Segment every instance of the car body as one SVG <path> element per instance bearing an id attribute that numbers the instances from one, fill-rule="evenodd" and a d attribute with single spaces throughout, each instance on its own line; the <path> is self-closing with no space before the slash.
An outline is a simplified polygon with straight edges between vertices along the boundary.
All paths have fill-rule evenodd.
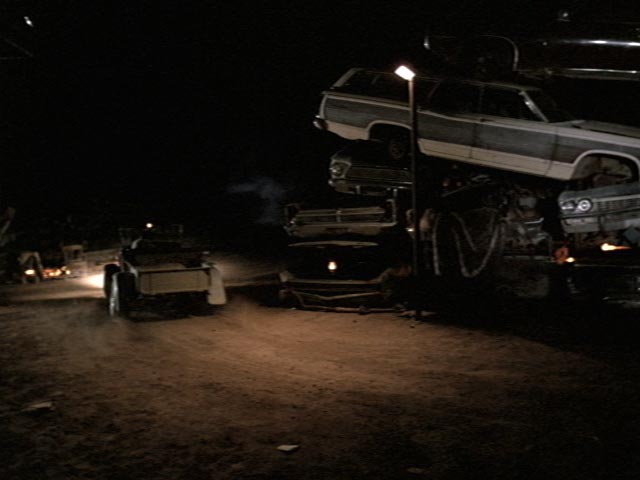
<path id="1" fill-rule="evenodd" d="M 640 166 L 640 129 L 623 125 L 574 119 L 538 87 L 501 82 L 484 82 L 472 80 L 420 76 L 416 82 L 418 126 L 417 141 L 422 154 L 468 163 L 480 166 L 566 181 L 582 177 L 599 156 L 608 156 L 631 164 L 637 173 Z M 410 127 L 410 114 L 405 83 L 392 73 L 354 67 L 340 78 L 323 96 L 315 124 L 348 140 L 386 140 L 392 135 L 406 134 Z"/>
<path id="2" fill-rule="evenodd" d="M 606 176 L 615 181 L 608 192 L 618 192 L 623 196 L 633 189 L 630 184 L 638 185 L 640 166 L 640 128 L 609 123 L 574 119 L 559 108 L 540 88 L 509 83 L 419 76 L 415 82 L 418 120 L 417 139 L 420 153 L 427 156 L 420 159 L 419 164 L 436 158 L 474 166 L 483 170 L 509 172 L 523 176 L 550 179 L 558 191 L 567 188 L 573 190 L 588 189 L 589 179 Z M 341 77 L 332 88 L 324 92 L 319 112 L 315 122 L 316 126 L 349 140 L 383 142 L 388 146 L 408 136 L 410 115 L 405 84 L 392 73 L 354 67 Z M 386 174 L 388 187 L 396 186 L 398 174 L 406 175 L 407 159 L 393 163 L 380 162 L 378 170 L 369 168 L 370 178 L 356 181 L 353 174 L 351 184 L 385 186 L 382 179 Z M 336 187 L 355 188 L 333 171 L 331 181 Z M 332 166 L 343 164 L 345 155 L 338 153 L 332 160 Z M 627 224 L 640 227 L 640 218 L 633 217 Z M 601 229 L 597 224 L 591 224 L 592 232 Z"/>

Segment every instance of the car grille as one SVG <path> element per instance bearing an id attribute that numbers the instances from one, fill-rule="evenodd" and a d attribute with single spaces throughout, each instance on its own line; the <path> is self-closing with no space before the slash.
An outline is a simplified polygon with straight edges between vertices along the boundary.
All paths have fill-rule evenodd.
<path id="1" fill-rule="evenodd" d="M 297 282 L 296 280 L 292 280 L 286 283 L 290 287 L 301 292 L 328 295 L 326 296 L 380 291 L 380 284 L 376 282 L 368 283 L 355 283 L 351 284 L 347 282 L 335 283 L 336 284 L 326 283 L 321 281 L 311 282 Z"/>
<path id="2" fill-rule="evenodd" d="M 409 172 L 404 170 L 384 169 L 371 168 L 369 167 L 353 166 L 348 170 L 347 177 L 387 182 L 406 183 L 410 183 Z"/>
<path id="3" fill-rule="evenodd" d="M 635 198 L 630 198 L 615 200 L 609 200 L 597 201 L 595 204 L 594 212 L 605 212 L 626 210 L 640 208 L 640 197 L 633 197 Z"/>
<path id="4" fill-rule="evenodd" d="M 317 215 L 299 218 L 301 224 L 306 225 L 322 224 L 357 223 L 381 223 L 387 220 L 387 215 L 385 211 L 380 213 L 364 214 L 341 214 L 339 213 L 335 214 Z"/>

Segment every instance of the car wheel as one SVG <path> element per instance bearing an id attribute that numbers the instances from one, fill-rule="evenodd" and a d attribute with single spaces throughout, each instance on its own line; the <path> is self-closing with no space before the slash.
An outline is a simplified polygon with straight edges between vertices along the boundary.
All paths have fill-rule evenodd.
<path id="1" fill-rule="evenodd" d="M 396 165 L 406 166 L 410 155 L 410 137 L 408 133 L 400 130 L 392 133 L 387 139 L 386 146 L 389 159 Z"/>

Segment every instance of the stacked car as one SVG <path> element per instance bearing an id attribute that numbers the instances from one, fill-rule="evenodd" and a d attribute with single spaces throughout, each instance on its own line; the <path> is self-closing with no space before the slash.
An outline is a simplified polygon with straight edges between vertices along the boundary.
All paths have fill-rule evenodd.
<path id="1" fill-rule="evenodd" d="M 518 78 L 574 77 L 600 79 L 637 79 L 637 75 L 628 62 L 635 56 L 636 44 L 629 39 L 629 26 L 618 25 L 618 30 L 607 27 L 606 41 L 593 37 L 604 28 L 587 30 L 584 24 L 572 24 L 563 16 L 554 31 L 565 34 L 567 40 L 552 35 L 547 42 L 488 35 L 459 36 L 429 35 L 424 46 L 454 62 L 472 61 L 468 57 L 447 55 L 452 52 L 473 52 L 475 60 L 484 61 L 499 50 L 509 50 L 511 60 L 501 63 L 509 72 L 501 78 L 487 75 L 459 76 L 463 69 L 443 71 L 419 70 L 409 89 L 406 82 L 392 72 L 371 68 L 351 68 L 323 93 L 315 126 L 344 140 L 346 146 L 331 157 L 328 183 L 341 193 L 383 196 L 417 190 L 421 201 L 421 239 L 427 267 L 438 275 L 478 276 L 482 271 L 495 273 L 496 260 L 516 256 L 542 257 L 552 264 L 554 248 L 570 244 L 569 262 L 607 250 L 604 245 L 635 250 L 640 246 L 640 129 L 633 126 L 578 118 L 567 112 L 541 87 L 541 82 L 520 82 Z M 619 51 L 616 71 L 595 51 L 604 48 Z M 409 161 L 413 137 L 417 145 L 416 181 L 413 185 Z M 559 65 L 557 51 L 563 48 L 572 65 Z M 581 53 L 593 52 L 579 57 L 569 55 L 578 45 Z M 409 101 L 409 92 L 413 93 L 413 105 Z"/>

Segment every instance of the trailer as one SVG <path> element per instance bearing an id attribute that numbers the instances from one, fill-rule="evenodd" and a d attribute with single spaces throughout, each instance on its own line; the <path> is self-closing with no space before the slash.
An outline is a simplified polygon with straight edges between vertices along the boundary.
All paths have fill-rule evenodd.
<path id="1" fill-rule="evenodd" d="M 139 236 L 133 235 L 131 229 L 121 230 L 121 238 L 123 246 L 118 255 L 118 262 L 104 265 L 104 292 L 108 302 L 108 311 L 111 316 L 127 316 L 134 310 L 147 308 L 153 303 L 163 303 L 179 301 L 197 302 L 202 305 L 225 305 L 226 295 L 221 273 L 208 258 L 206 250 L 183 246 L 178 235 L 168 235 L 156 228 L 148 227 Z"/>

